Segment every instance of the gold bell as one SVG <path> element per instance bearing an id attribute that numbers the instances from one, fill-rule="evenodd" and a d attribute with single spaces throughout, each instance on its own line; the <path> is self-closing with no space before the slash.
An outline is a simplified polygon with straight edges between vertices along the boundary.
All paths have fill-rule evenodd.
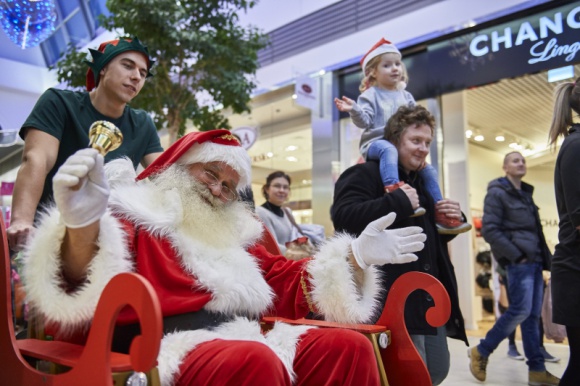
<path id="1" fill-rule="evenodd" d="M 104 156 L 110 151 L 117 149 L 121 144 L 123 140 L 123 136 L 120 130 L 112 123 L 108 121 L 95 121 L 91 126 L 89 130 L 89 135 L 90 141 L 89 146 L 99 151 L 100 154 Z"/>

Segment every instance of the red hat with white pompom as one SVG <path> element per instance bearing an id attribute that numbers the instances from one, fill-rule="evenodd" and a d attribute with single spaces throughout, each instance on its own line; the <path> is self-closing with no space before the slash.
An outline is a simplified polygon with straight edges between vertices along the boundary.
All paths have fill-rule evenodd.
<path id="1" fill-rule="evenodd" d="M 383 38 L 380 39 L 363 57 L 360 62 L 363 70 L 366 72 L 366 67 L 370 60 L 376 57 L 386 53 L 393 53 L 397 54 L 401 56 L 400 52 L 393 43 Z"/>
<path id="2" fill-rule="evenodd" d="M 138 181 L 159 173 L 174 164 L 185 165 L 196 163 L 222 162 L 228 165 L 238 173 L 240 177 L 237 189 L 239 189 L 249 185 L 251 173 L 251 161 L 247 152 L 241 145 L 237 138 L 227 130 L 223 129 L 219 129 L 202 132 L 197 132 L 188 134 L 182 137 L 166 150 L 142 172 L 137 177 Z"/>

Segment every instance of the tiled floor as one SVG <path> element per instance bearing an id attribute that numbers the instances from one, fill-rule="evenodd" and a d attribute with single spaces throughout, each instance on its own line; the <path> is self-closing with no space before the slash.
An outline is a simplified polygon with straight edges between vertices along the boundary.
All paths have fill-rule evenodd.
<path id="1" fill-rule="evenodd" d="M 478 381 L 471 375 L 468 365 L 467 348 L 463 342 L 453 339 L 448 339 L 448 342 L 451 355 L 451 366 L 450 373 L 441 386 L 459 386 L 474 385 L 497 386 L 527 385 L 528 375 L 528 371 L 525 361 L 516 361 L 507 357 L 507 340 L 503 341 L 495 352 L 490 357 L 487 369 L 487 381 L 483 384 Z M 559 363 L 546 363 L 547 370 L 559 377 L 563 374 L 567 364 L 569 355 L 568 346 L 564 344 L 545 343 L 546 350 L 554 356 L 562 358 Z M 470 345 L 478 344 L 480 338 L 476 337 L 469 337 Z M 516 340 L 519 351 L 523 353 L 522 341 Z"/>

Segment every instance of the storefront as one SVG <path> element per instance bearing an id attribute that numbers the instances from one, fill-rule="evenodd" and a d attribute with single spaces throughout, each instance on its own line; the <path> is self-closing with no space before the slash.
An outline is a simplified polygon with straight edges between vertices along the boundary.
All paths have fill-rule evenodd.
<path id="1" fill-rule="evenodd" d="M 556 151 L 547 147 L 547 132 L 551 121 L 553 88 L 559 83 L 573 81 L 580 76 L 580 2 L 575 2 L 548 9 L 546 5 L 523 14 L 493 21 L 450 35 L 405 48 L 401 51 L 410 76 L 408 88 L 419 104 L 426 106 L 438 119 L 440 125 L 431 149 L 431 163 L 438 168 L 444 194 L 459 201 L 468 216 L 475 219 L 481 216 L 488 182 L 502 175 L 503 155 L 516 149 L 526 156 L 529 171 L 524 179 L 536 187 L 535 200 L 539 208 L 545 236 L 552 249 L 557 242 L 557 214 L 553 190 L 553 169 Z M 460 291 L 480 295 L 484 293 L 473 281 L 483 267 L 473 262 L 478 253 L 489 248 L 485 241 L 475 232 L 467 236 L 460 236 L 449 245 L 457 272 L 466 274 L 458 275 Z M 339 121 L 341 137 L 341 170 L 356 162 L 360 132 L 350 121 L 349 116 L 341 113 Z M 346 95 L 354 99 L 359 95 L 358 87 L 362 76 L 358 64 L 338 71 L 338 95 Z M 480 301 L 462 296 L 462 308 L 474 310 L 474 320 L 481 319 Z"/>
<path id="2" fill-rule="evenodd" d="M 431 153 L 431 163 L 438 168 L 442 187 L 446 196 L 457 199 L 469 218 L 480 217 L 488 181 L 504 174 L 501 167 L 504 154 L 514 149 L 520 151 L 527 157 L 528 173 L 525 180 L 536 186 L 535 200 L 539 207 L 545 234 L 551 247 L 557 242 L 557 216 L 553 193 L 553 165 L 555 153 L 546 148 L 552 105 L 552 90 L 558 82 L 569 81 L 580 75 L 580 33 L 580 1 L 569 3 L 551 2 L 431 40 L 400 47 L 410 75 L 409 89 L 419 103 L 424 105 L 434 113 L 439 123 Z M 356 99 L 361 78 L 360 65 L 352 64 L 331 72 L 306 75 L 315 80 L 314 102 L 310 109 L 298 104 L 295 99 L 300 88 L 299 81 L 255 98 L 252 115 L 231 118 L 233 126 L 252 126 L 258 131 L 258 139 L 249 151 L 254 161 L 252 182 L 257 205 L 263 202 L 260 189 L 268 173 L 283 169 L 293 177 L 291 207 L 305 212 L 298 212 L 300 221 L 326 225 L 328 235 L 333 231 L 328 212 L 332 203 L 333 183 L 341 172 L 359 159 L 358 144 L 361 130 L 352 124 L 348 115 L 339 115 L 332 102 L 334 97 L 344 95 Z M 475 262 L 475 256 L 487 245 L 474 233 L 456 238 L 450 245 L 462 294 L 479 294 L 474 278 L 481 268 Z M 476 321 L 481 319 L 481 300 L 473 296 L 462 296 L 462 305 L 469 328 L 476 328 Z"/>

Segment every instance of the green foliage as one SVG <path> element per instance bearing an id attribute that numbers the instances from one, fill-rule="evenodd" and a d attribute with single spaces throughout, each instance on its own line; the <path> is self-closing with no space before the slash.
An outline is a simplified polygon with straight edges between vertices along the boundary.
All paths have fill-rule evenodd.
<path id="1" fill-rule="evenodd" d="M 107 0 L 107 6 L 112 16 L 101 19 L 101 25 L 108 30 L 118 31 L 120 36 L 137 36 L 145 44 L 156 63 L 152 70 L 154 77 L 148 79 L 140 94 L 131 102 L 133 106 L 152 112 L 158 128 L 167 127 L 172 141 L 184 133 L 186 121 L 191 120 L 195 126 L 203 130 L 231 128 L 219 108 L 230 108 L 235 114 L 249 111 L 250 92 L 255 88 L 254 76 L 258 67 L 257 52 L 267 44 L 266 36 L 255 27 L 241 27 L 238 23 L 238 13 L 246 11 L 255 5 L 255 1 L 235 0 Z M 72 87 L 84 87 L 87 66 L 82 62 L 88 55 L 71 46 L 65 57 L 57 63 L 58 80 Z"/>

